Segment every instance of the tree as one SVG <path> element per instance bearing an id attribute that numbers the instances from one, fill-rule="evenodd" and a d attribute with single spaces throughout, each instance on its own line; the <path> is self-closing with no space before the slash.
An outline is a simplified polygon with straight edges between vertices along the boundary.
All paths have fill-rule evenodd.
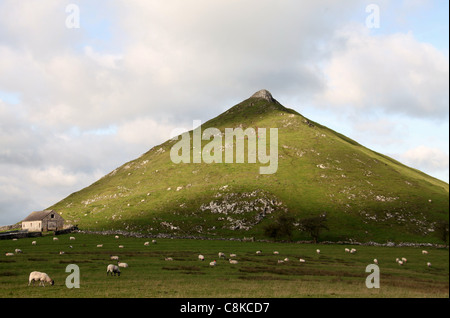
<path id="1" fill-rule="evenodd" d="M 308 232 L 314 241 L 314 243 L 317 243 L 319 239 L 320 232 L 323 230 L 329 230 L 329 229 L 326 223 L 327 223 L 327 219 L 326 214 L 322 214 L 322 215 L 314 217 L 306 218 L 299 220 L 299 226 L 302 232 L 303 231 Z"/>
<path id="2" fill-rule="evenodd" d="M 294 225 L 295 219 L 287 214 L 288 213 L 283 213 L 278 216 L 276 220 L 272 223 L 267 225 L 264 229 L 264 233 L 265 235 L 275 239 L 278 239 L 282 237 L 287 237 L 290 241 L 292 238 L 292 234 L 294 229 Z"/>
<path id="3" fill-rule="evenodd" d="M 447 221 L 439 221 L 435 226 L 435 232 L 439 239 L 441 239 L 447 245 L 448 240 L 449 236 L 449 222 Z"/>

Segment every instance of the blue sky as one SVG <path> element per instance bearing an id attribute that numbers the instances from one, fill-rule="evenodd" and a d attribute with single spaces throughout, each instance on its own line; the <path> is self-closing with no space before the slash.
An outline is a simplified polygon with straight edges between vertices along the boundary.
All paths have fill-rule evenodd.
<path id="1" fill-rule="evenodd" d="M 31 211 L 43 209 L 90 184 L 119 166 L 169 138 L 172 130 L 178 128 L 190 129 L 194 120 L 207 121 L 261 89 L 266 88 L 284 105 L 294 109 L 303 115 L 348 136 L 367 147 L 448 182 L 449 140 L 448 136 L 449 2 L 444 0 L 376 1 L 350 0 L 343 2 L 328 0 L 308 2 L 293 0 L 190 0 L 119 0 L 113 1 L 63 0 L 0 0 L 0 225 L 17 222 Z M 373 4 L 380 8 L 380 28 L 369 29 L 365 23 L 367 16 L 366 7 Z M 71 29 L 65 24 L 68 14 L 65 9 L 71 3 L 79 8 L 80 27 Z"/>

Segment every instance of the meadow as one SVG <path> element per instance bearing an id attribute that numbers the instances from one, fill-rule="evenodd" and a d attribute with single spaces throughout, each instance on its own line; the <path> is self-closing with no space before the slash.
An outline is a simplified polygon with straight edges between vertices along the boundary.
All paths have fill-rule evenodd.
<path id="1" fill-rule="evenodd" d="M 425 248 L 430 254 L 422 255 L 423 248 L 413 247 L 386 247 L 264 242 L 246 242 L 226 240 L 157 239 L 157 244 L 152 244 L 150 239 L 142 238 L 105 236 L 88 234 L 74 233 L 58 236 L 59 241 L 53 241 L 53 235 L 46 235 L 42 237 L 0 241 L 0 298 L 224 298 L 426 298 L 449 298 L 449 250 L 441 248 Z M 374 258 L 378 258 L 380 271 L 380 289 L 370 289 L 366 287 L 366 266 L 373 263 Z M 38 287 L 28 286 L 29 273 L 36 270 L 47 273 L 55 282 L 55 286 Z M 78 265 L 80 272 L 80 288 L 66 288 L 66 279 L 71 273 L 65 270 L 69 264 Z M 106 266 L 117 262 L 110 260 L 111 255 L 119 255 L 120 261 L 128 263 L 129 268 L 121 268 L 121 276 L 106 276 Z M 229 264 L 229 253 L 235 253 L 239 264 Z M 408 260 L 405 265 L 399 266 L 394 259 L 404 257 Z M 6 252 L 14 252 L 15 248 L 21 249 L 23 253 L 7 256 Z M 356 248 L 357 252 L 353 254 L 344 252 L 344 248 Z M 226 259 L 218 259 L 218 252 L 226 253 Z M 199 253 L 205 256 L 205 262 L 198 259 Z M 214 267 L 209 264 L 213 260 L 218 261 Z M 35 247 L 30 243 L 34 240 L 38 241 Z M 144 246 L 145 241 L 150 241 L 150 246 Z M 299 258 L 305 259 L 306 263 L 300 263 Z M 289 261 L 277 263 L 287 257 Z M 432 266 L 427 268 L 426 262 L 431 262 Z M 165 261 L 170 256 L 174 261 Z M 317 254 L 315 249 L 320 249 L 321 253 Z M 68 240 L 73 235 L 76 240 Z M 262 253 L 256 254 L 259 249 Z"/>

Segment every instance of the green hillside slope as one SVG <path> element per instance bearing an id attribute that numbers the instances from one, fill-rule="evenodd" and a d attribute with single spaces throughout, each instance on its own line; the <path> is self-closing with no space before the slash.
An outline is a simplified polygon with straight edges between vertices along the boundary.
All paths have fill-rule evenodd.
<path id="1" fill-rule="evenodd" d="M 137 159 L 123 165 L 88 187 L 73 194 L 51 207 L 61 213 L 68 222 L 90 230 L 122 230 L 155 234 L 164 233 L 182 236 L 186 235 L 220 237 L 264 237 L 263 229 L 281 213 L 286 212 L 298 219 L 327 213 L 329 230 L 323 233 L 322 240 L 403 241 L 438 242 L 434 231 L 436 223 L 443 220 L 448 221 L 449 189 L 448 184 L 402 164 L 384 155 L 377 153 L 338 133 L 306 118 L 294 111 L 283 106 L 266 93 L 258 93 L 202 125 L 202 131 L 208 128 L 217 128 L 224 134 L 226 128 L 268 128 L 278 128 L 278 168 L 275 174 L 260 174 L 260 167 L 269 165 L 258 162 L 249 164 L 247 154 L 245 163 L 173 163 L 170 157 L 171 149 L 178 141 L 170 140 L 155 147 Z M 294 239 L 309 239 L 308 234 L 299 231 L 294 234 Z M 205 140 L 202 143 L 202 149 L 211 141 Z M 269 150 L 269 134 L 266 144 Z M 245 152 L 249 149 L 246 141 Z"/>

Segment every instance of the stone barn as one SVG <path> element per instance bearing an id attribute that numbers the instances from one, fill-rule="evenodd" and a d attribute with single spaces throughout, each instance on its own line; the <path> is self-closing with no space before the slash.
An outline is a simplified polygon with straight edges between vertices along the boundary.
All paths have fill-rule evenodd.
<path id="1" fill-rule="evenodd" d="M 46 210 L 44 211 L 39 211 L 33 212 L 26 218 L 22 222 L 22 230 L 26 230 L 30 232 L 34 232 L 53 231 L 62 230 L 64 226 L 64 220 L 56 211 L 52 210 Z"/>

